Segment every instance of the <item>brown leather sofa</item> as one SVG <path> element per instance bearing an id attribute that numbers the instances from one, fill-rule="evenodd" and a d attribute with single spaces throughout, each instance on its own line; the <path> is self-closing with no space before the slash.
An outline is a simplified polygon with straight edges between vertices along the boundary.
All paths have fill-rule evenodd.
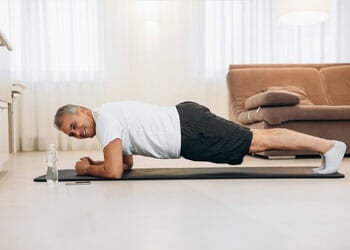
<path id="1" fill-rule="evenodd" d="M 251 128 L 286 128 L 324 138 L 341 140 L 347 144 L 347 154 L 350 154 L 350 64 L 259 64 L 257 65 L 230 65 L 227 77 L 227 83 L 229 98 L 229 119 Z M 261 157 L 309 155 L 315 153 L 309 152 L 277 151 L 260 152 Z"/>

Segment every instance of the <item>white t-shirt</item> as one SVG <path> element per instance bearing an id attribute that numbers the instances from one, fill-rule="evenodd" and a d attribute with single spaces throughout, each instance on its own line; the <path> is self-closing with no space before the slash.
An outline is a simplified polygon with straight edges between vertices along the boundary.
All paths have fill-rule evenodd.
<path id="1" fill-rule="evenodd" d="M 96 134 L 104 149 L 113 139 L 120 138 L 122 141 L 123 153 L 129 155 L 135 154 L 160 158 L 179 158 L 181 147 L 181 132 L 179 115 L 175 106 L 159 106 L 133 101 L 119 102 L 107 103 L 98 108 L 93 110 L 93 114 L 96 124 Z"/>

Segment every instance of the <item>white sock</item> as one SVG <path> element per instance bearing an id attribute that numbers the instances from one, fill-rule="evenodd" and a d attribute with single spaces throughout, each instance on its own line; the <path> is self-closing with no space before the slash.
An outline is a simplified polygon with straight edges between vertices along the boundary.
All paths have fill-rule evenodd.
<path id="1" fill-rule="evenodd" d="M 311 169 L 313 170 L 313 172 L 318 173 L 319 170 L 321 170 L 325 169 L 325 158 L 323 154 L 319 154 L 321 155 L 321 163 L 320 167 Z"/>
<path id="2" fill-rule="evenodd" d="M 324 154 L 325 164 L 325 165 L 324 169 L 321 169 L 317 171 L 317 173 L 322 174 L 327 174 L 336 173 L 341 164 L 343 158 L 346 151 L 346 144 L 340 141 L 336 141 L 334 146 Z"/>

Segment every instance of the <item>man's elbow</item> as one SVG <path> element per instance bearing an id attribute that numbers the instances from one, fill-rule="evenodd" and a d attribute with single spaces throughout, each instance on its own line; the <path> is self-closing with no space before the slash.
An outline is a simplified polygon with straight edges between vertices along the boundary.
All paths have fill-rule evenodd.
<path id="1" fill-rule="evenodd" d="M 114 179 L 121 179 L 122 177 L 122 173 L 107 173 L 105 177 L 107 178 Z"/>
<path id="2" fill-rule="evenodd" d="M 107 171 L 106 173 L 105 171 L 105 176 L 106 178 L 115 179 L 121 179 L 123 175 L 123 171 Z"/>

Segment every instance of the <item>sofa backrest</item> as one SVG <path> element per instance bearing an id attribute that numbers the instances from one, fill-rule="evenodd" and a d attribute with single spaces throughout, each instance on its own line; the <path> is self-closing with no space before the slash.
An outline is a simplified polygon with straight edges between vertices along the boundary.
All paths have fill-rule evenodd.
<path id="1" fill-rule="evenodd" d="M 269 87 L 286 86 L 293 86 L 301 88 L 306 94 L 309 99 L 315 104 L 327 104 L 327 100 L 324 91 L 321 87 L 318 70 L 314 68 L 302 67 L 260 67 L 254 68 L 248 67 L 250 68 L 245 68 L 231 69 L 228 74 L 227 80 L 230 104 L 234 117 L 236 117 L 245 110 L 244 105 L 247 98 L 263 91 Z"/>
<path id="2" fill-rule="evenodd" d="M 227 84 L 229 96 L 229 104 L 230 118 L 235 121 L 238 114 L 245 110 L 244 105 L 247 98 L 265 90 L 270 87 L 297 87 L 303 90 L 310 101 L 316 105 L 327 105 L 329 104 L 340 105 L 340 103 L 346 104 L 350 104 L 350 98 L 344 101 L 346 93 L 350 93 L 350 64 L 259 64 L 253 65 L 230 65 L 227 77 Z M 333 82 L 341 87 L 342 92 L 333 88 Z M 343 76 L 340 76 L 338 72 L 342 72 Z"/>
<path id="3" fill-rule="evenodd" d="M 320 74 L 324 85 L 328 100 L 330 105 L 350 105 L 350 65 L 343 65 L 339 66 L 334 66 L 322 68 L 320 71 Z"/>
<path id="4" fill-rule="evenodd" d="M 237 69 L 242 68 L 240 69 L 257 68 L 284 68 L 288 67 L 289 68 L 308 67 L 315 68 L 319 70 L 326 67 L 341 66 L 349 66 L 350 64 L 346 63 L 326 63 L 322 64 L 233 64 L 229 65 L 229 70 L 233 69 Z"/>

